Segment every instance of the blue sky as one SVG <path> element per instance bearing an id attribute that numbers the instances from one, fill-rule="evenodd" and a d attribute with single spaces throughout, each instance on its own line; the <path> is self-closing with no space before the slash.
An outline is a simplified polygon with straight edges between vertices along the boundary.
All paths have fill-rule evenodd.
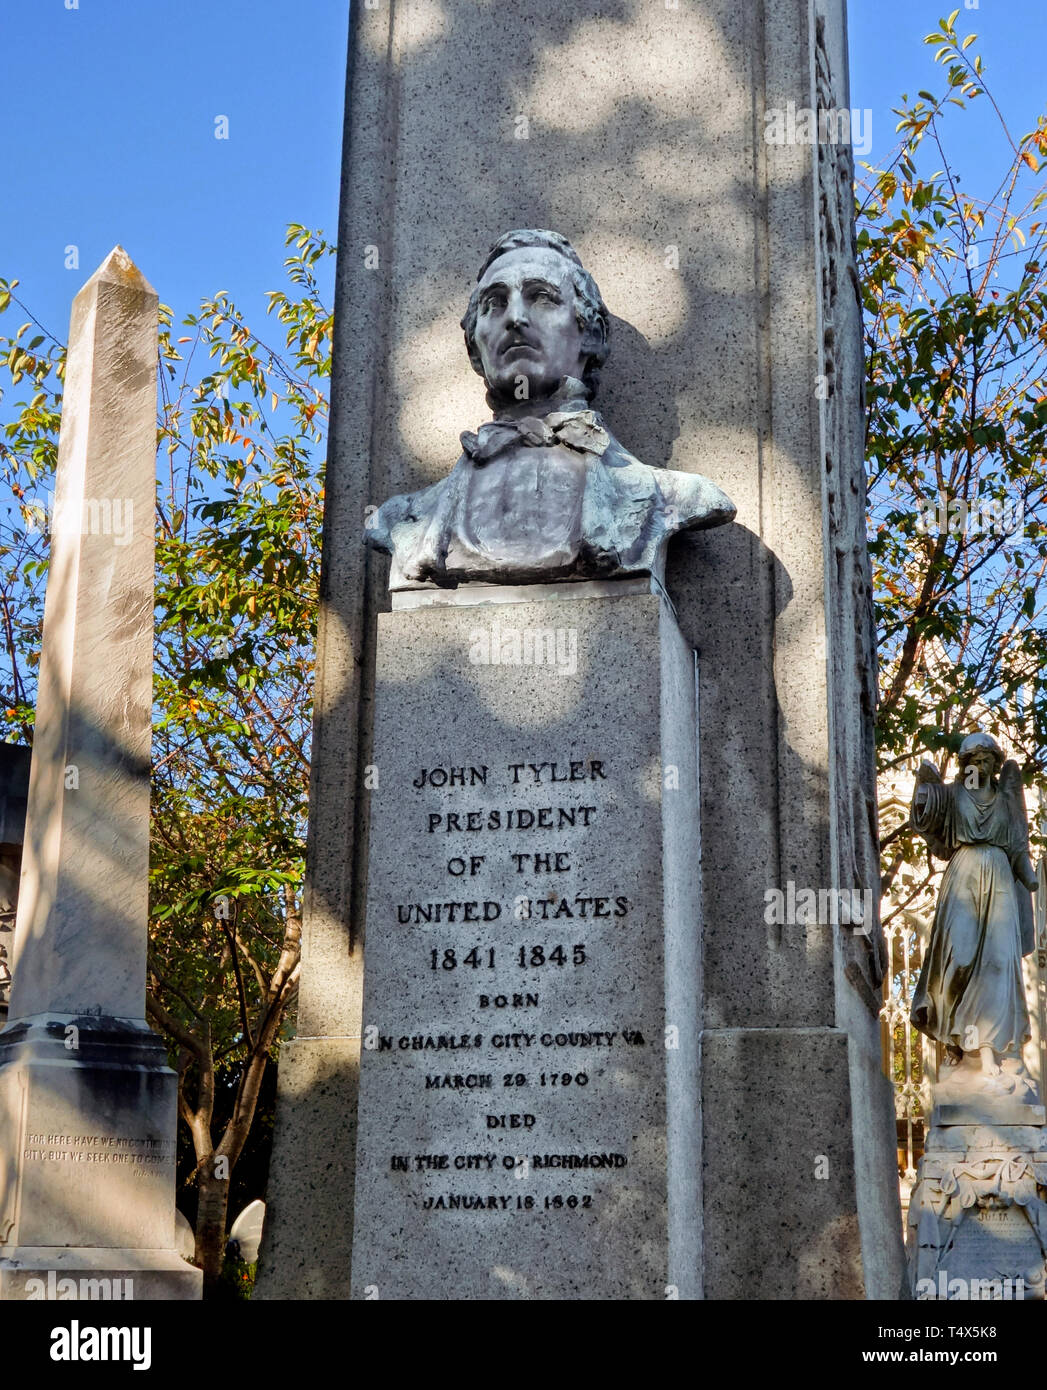
<path id="1" fill-rule="evenodd" d="M 280 283 L 284 225 L 293 219 L 335 235 L 348 0 L 113 0 L 61 0 L 6 0 L 0 13 L 0 50 L 4 51 L 5 113 L 0 142 L 5 198 L 0 230 L 0 275 L 21 280 L 20 296 L 51 331 L 64 339 L 72 295 L 117 241 L 123 244 L 180 318 L 208 294 L 226 288 L 252 318 L 264 311 L 264 291 Z M 932 82 L 931 52 L 919 41 L 958 0 L 850 0 L 851 105 L 873 110 L 873 162 L 893 147 L 896 99 Z M 978 33 L 988 72 L 1020 135 L 1031 127 L 1044 96 L 1042 70 L 1045 0 L 979 0 L 978 8 L 961 8 L 958 26 Z M 976 118 L 965 127 L 968 187 L 991 160 L 988 123 Z M 215 140 L 215 117 L 228 116 L 229 140 Z M 79 269 L 65 269 L 65 247 L 78 247 Z"/>
<path id="2" fill-rule="evenodd" d="M 920 88 L 942 91 L 943 65 L 933 63 L 934 50 L 921 43 L 924 36 L 938 28 L 938 21 L 959 8 L 956 27 L 961 35 L 978 34 L 978 40 L 969 52 L 983 55 L 985 80 L 1002 109 L 1015 140 L 1035 127 L 1036 119 L 1047 104 L 1047 87 L 1043 75 L 1042 42 L 1047 33 L 1047 7 L 1042 0 L 974 0 L 969 9 L 963 0 L 848 0 L 852 106 L 873 110 L 873 147 L 867 161 L 876 164 L 886 159 L 897 142 L 895 108 L 903 91 L 914 101 Z M 964 182 L 973 191 L 991 193 L 997 185 L 982 182 L 995 173 L 997 183 L 1009 153 L 993 113 L 984 99 L 973 104 L 969 113 L 950 113 L 964 133 L 963 142 L 949 141 L 950 156 L 960 159 Z"/>
<path id="3" fill-rule="evenodd" d="M 283 230 L 290 220 L 321 227 L 335 239 L 348 13 L 348 0 L 78 0 L 79 8 L 67 11 L 64 0 L 0 0 L 0 51 L 4 52 L 5 118 L 0 147 L 5 196 L 0 238 L 0 276 L 21 280 L 19 295 L 50 331 L 65 339 L 71 296 L 119 241 L 180 318 L 204 296 L 226 288 L 251 315 L 265 310 L 264 290 L 282 282 Z M 64 269 L 64 247 L 79 247 L 79 270 Z M 215 139 L 215 117 L 228 116 L 229 139 Z"/>

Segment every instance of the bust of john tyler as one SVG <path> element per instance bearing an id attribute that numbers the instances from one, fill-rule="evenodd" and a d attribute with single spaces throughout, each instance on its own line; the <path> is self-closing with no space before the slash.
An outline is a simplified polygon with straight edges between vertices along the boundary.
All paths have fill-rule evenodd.
<path id="1" fill-rule="evenodd" d="M 461 435 L 463 452 L 447 478 L 420 491 L 391 498 L 371 516 L 365 535 L 369 544 L 392 554 L 391 590 L 470 583 L 520 583 L 607 578 L 661 571 L 666 540 L 680 530 L 711 527 L 733 520 L 736 507 L 714 483 L 701 475 L 648 467 L 620 445 L 593 407 L 600 371 L 609 353 L 609 315 L 596 284 L 565 237 L 547 230 L 514 230 L 499 238 L 482 264 L 462 324 L 471 365 L 484 378 L 493 420 Z"/>

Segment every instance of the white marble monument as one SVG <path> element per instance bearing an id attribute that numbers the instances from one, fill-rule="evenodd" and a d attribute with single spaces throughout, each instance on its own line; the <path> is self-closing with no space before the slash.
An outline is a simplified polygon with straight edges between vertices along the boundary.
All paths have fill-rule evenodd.
<path id="1" fill-rule="evenodd" d="M 932 763 L 925 761 L 917 774 L 911 819 L 936 858 L 946 861 L 929 942 L 911 1010 L 911 1023 L 938 1044 L 943 1061 L 934 1084 L 931 1120 L 908 1211 L 910 1272 L 914 1297 L 936 1301 L 1044 1299 L 1047 1268 L 1047 1127 L 1035 1077 L 1026 1068 L 1022 1052 L 1032 1036 L 1021 963 L 1035 948 L 1033 907 L 1029 896 L 1040 888 L 1029 854 L 1029 838 L 1021 771 L 989 734 L 974 731 L 959 745 L 957 778 L 945 784 Z"/>
<path id="2" fill-rule="evenodd" d="M 145 1021 L 153 634 L 157 296 L 125 252 L 117 246 L 78 294 L 72 310 L 21 878 L 12 960 L 13 985 L 8 1023 L 0 1034 L 0 1299 L 90 1297 L 119 1279 L 122 1298 L 199 1298 L 201 1275 L 178 1254 L 174 1197 L 176 1081 L 161 1040 Z"/>

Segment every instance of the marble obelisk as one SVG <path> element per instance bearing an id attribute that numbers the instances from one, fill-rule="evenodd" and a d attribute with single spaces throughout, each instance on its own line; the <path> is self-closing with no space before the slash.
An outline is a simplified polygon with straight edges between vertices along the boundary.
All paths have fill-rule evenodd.
<path id="1" fill-rule="evenodd" d="M 116 247 L 77 295 L 72 310 L 20 891 L 12 961 L 13 988 L 8 1022 L 0 1038 L 0 1297 L 84 1297 L 119 1279 L 118 1298 L 198 1298 L 201 1276 L 176 1253 L 174 1189 L 176 1083 L 161 1040 L 145 1021 L 153 632 L 157 295 L 122 248 Z"/>

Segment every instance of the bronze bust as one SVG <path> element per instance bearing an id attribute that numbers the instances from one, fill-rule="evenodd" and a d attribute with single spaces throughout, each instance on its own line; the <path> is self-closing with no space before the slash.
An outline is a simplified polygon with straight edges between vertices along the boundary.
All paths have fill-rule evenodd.
<path id="1" fill-rule="evenodd" d="M 711 527 L 733 520 L 736 507 L 716 485 L 701 475 L 648 467 L 628 453 L 590 406 L 608 353 L 609 316 L 597 286 L 566 239 L 553 231 L 515 230 L 498 239 L 482 265 L 462 323 L 471 364 L 484 377 L 494 420 L 461 436 L 463 452 L 448 477 L 420 491 L 391 498 L 370 517 L 364 539 L 393 556 L 390 589 L 482 583 L 524 583 L 611 578 L 662 571 L 665 542 L 679 530 Z"/>

